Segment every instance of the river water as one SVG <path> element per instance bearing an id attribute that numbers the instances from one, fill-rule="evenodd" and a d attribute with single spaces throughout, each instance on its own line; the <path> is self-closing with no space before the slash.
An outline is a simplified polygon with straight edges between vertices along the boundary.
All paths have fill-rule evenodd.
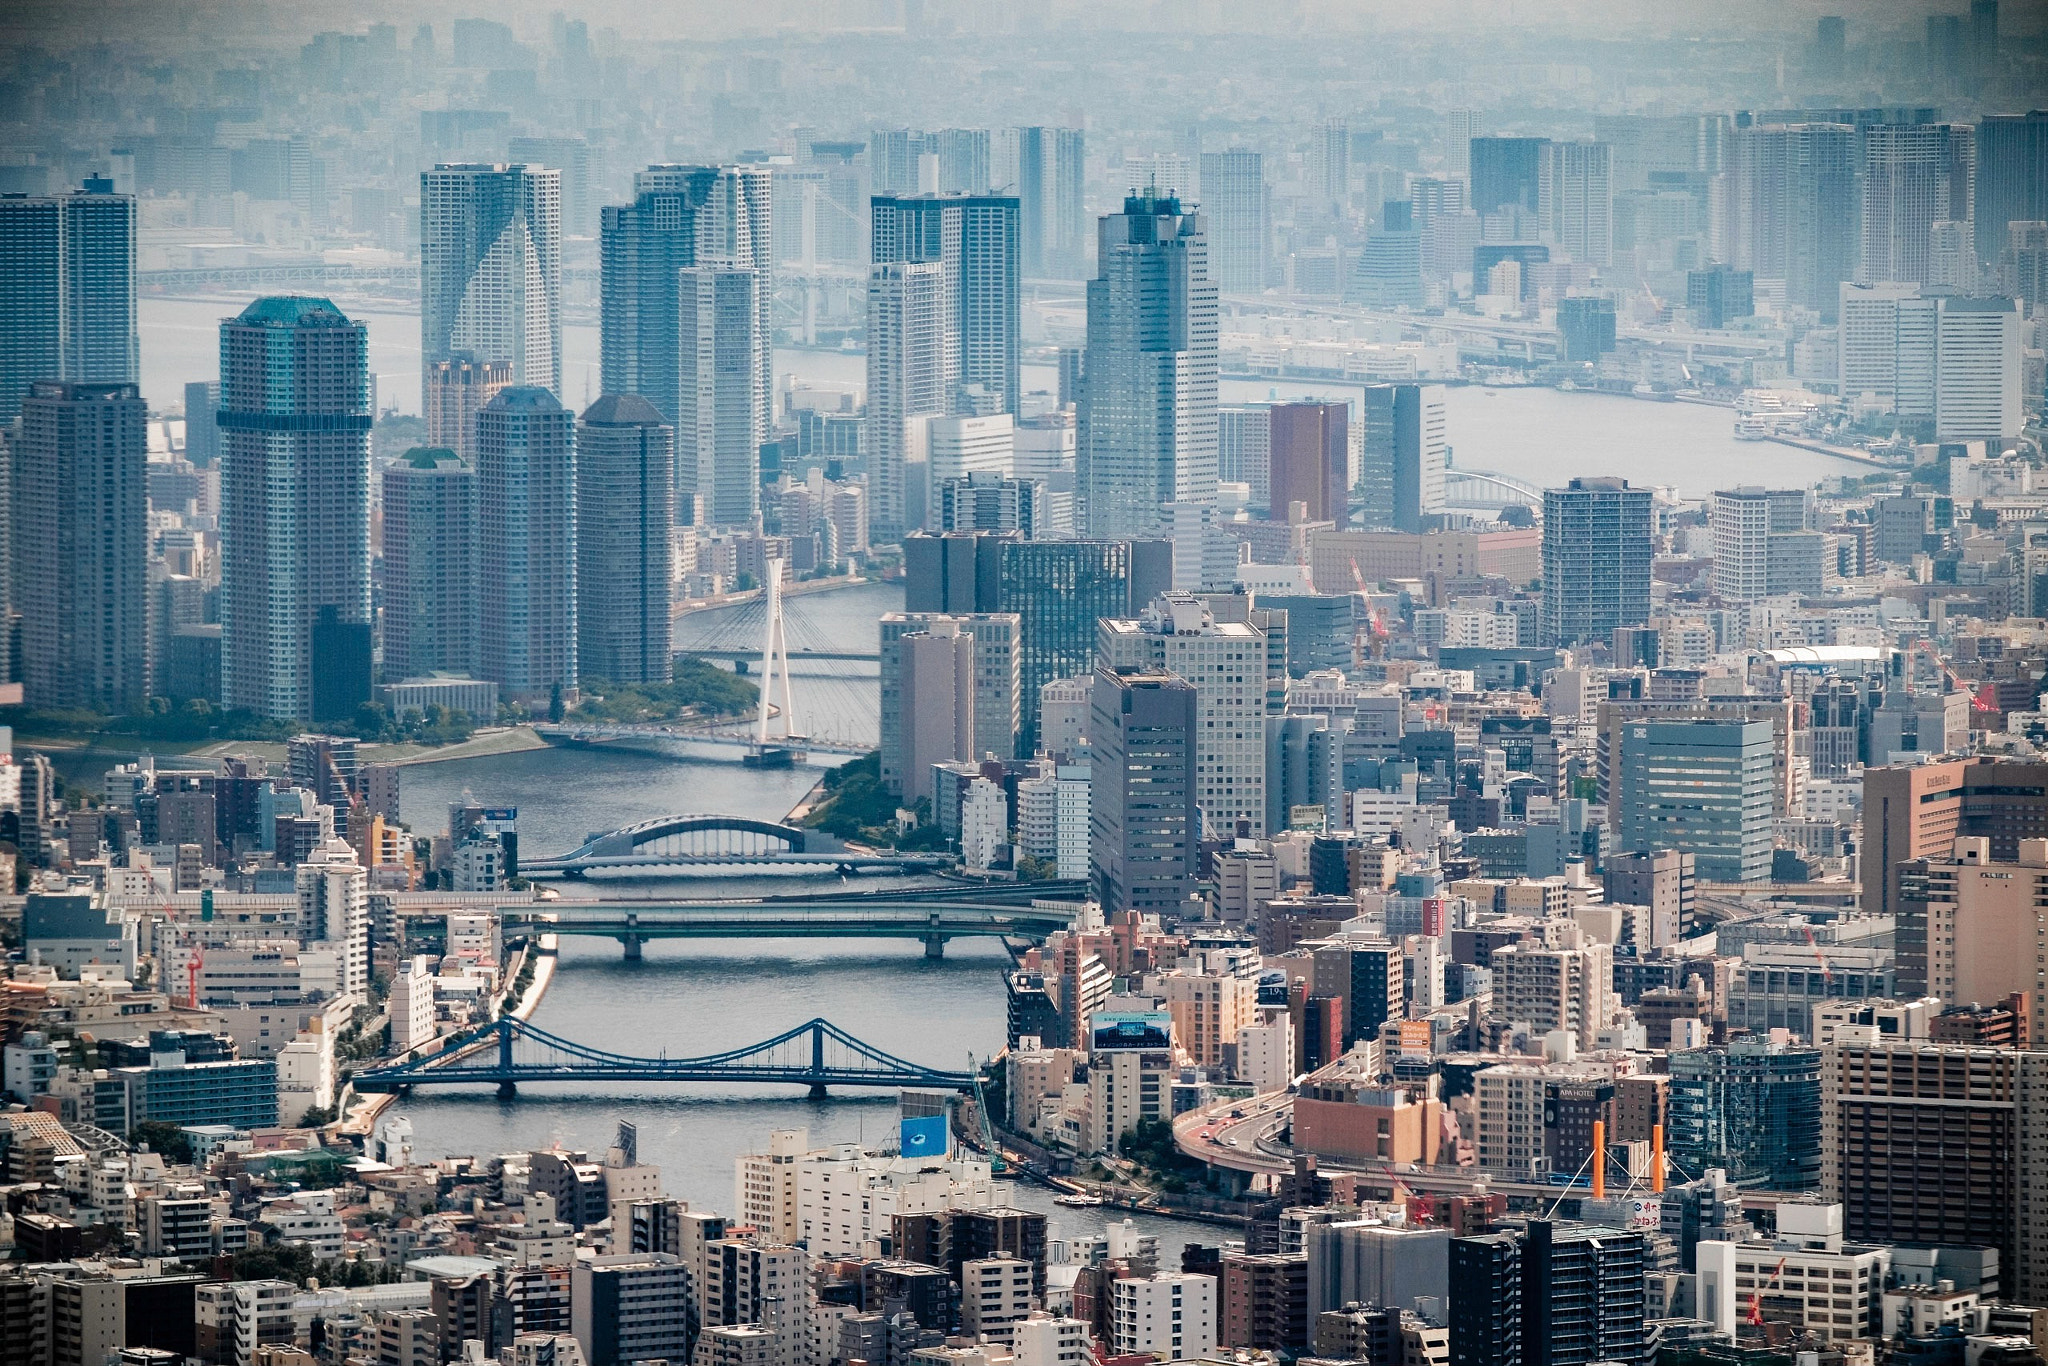
<path id="1" fill-rule="evenodd" d="M 1545 487 L 1578 475 L 1621 474 L 1642 485 L 1667 485 L 1692 498 L 1741 484 L 1807 484 L 1838 474 L 1867 472 L 1867 467 L 1794 447 L 1734 440 L 1732 413 L 1726 409 L 1539 388 L 1491 389 L 1457 386 L 1445 389 L 1449 437 L 1457 465 L 1507 474 Z M 217 377 L 218 323 L 252 296 L 213 299 L 142 298 L 140 306 L 143 396 L 157 407 L 181 403 L 183 383 Z M 419 412 L 419 314 L 390 305 L 343 304 L 346 311 L 366 323 L 380 406 Z M 595 325 L 564 326 L 564 401 L 581 408 L 597 396 L 598 334 Z M 778 350 L 776 372 L 806 381 L 861 386 L 865 359 L 856 353 Z M 1224 402 L 1303 398 L 1356 399 L 1357 387 L 1301 381 L 1225 381 L 1220 390 Z M 1057 379 L 1051 367 L 1026 365 L 1023 377 L 1025 390 L 1053 390 Z"/>

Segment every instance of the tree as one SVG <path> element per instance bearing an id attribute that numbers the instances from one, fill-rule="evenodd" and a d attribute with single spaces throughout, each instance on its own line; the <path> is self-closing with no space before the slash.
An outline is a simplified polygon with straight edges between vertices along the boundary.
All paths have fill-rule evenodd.
<path id="1" fill-rule="evenodd" d="M 551 685 L 550 698 L 548 708 L 548 718 L 550 722 L 557 723 L 562 721 L 565 714 L 563 694 L 561 683 L 557 682 Z"/>
<path id="2" fill-rule="evenodd" d="M 131 1146 L 139 1148 L 144 1147 L 165 1157 L 167 1161 L 176 1164 L 190 1164 L 194 1157 L 190 1138 L 179 1126 L 163 1121 L 143 1121 L 132 1128 L 128 1136 Z"/>
<path id="3" fill-rule="evenodd" d="M 307 1108 L 301 1116 L 297 1128 L 322 1128 L 336 1121 L 337 1115 L 335 1108 L 314 1105 Z"/>

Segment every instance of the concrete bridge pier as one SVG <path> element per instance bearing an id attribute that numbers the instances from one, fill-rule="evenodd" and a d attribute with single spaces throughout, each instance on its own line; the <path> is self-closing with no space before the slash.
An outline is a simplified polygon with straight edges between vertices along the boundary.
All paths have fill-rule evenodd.
<path id="1" fill-rule="evenodd" d="M 829 1098 L 828 1088 L 821 1082 L 814 1082 L 809 1086 L 808 1098 L 813 1101 L 823 1101 Z"/>
<path id="2" fill-rule="evenodd" d="M 500 1083 L 497 1089 L 497 1097 L 502 1100 L 516 1100 L 517 1092 L 515 1083 L 509 1079 Z"/>
<path id="3" fill-rule="evenodd" d="M 643 953 L 644 937 L 637 934 L 619 935 L 619 942 L 623 945 L 625 961 L 632 962 L 643 961 Z"/>
<path id="4" fill-rule="evenodd" d="M 929 961 L 942 961 L 944 956 L 944 946 L 947 940 L 947 936 L 936 934 L 929 934 L 924 937 L 924 956 Z"/>

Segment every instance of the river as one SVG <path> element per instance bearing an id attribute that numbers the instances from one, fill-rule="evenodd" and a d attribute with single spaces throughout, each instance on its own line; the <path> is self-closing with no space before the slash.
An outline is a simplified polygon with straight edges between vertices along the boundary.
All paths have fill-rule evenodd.
<path id="1" fill-rule="evenodd" d="M 1455 385 L 1445 389 L 1448 431 L 1456 465 L 1503 473 L 1545 487 L 1582 475 L 1621 474 L 1642 485 L 1667 485 L 1692 498 L 1741 484 L 1806 484 L 1868 468 L 1819 453 L 1766 442 L 1739 442 L 1732 437 L 1733 415 L 1728 409 L 1532 387 L 1496 389 Z M 239 299 L 143 299 L 140 303 L 141 358 L 144 398 L 164 408 L 182 402 L 182 384 L 217 376 L 218 320 L 239 310 Z M 419 316 L 392 305 L 344 308 L 367 323 L 379 406 L 419 412 Z M 595 325 L 565 325 L 563 341 L 565 399 L 580 408 L 597 396 L 598 334 Z M 859 386 L 864 382 L 864 358 L 857 353 L 777 350 L 776 372 L 806 381 Z M 1291 398 L 1355 399 L 1358 387 L 1301 381 L 1222 381 L 1220 395 L 1225 403 Z M 1054 390 L 1057 376 L 1051 367 L 1026 365 L 1023 380 L 1025 390 Z"/>

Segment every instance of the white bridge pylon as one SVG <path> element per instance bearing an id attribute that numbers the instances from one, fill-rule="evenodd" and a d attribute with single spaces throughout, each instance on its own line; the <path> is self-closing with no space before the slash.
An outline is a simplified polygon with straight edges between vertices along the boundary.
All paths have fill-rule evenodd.
<path id="1" fill-rule="evenodd" d="M 756 741 L 758 747 L 765 748 L 769 743 L 770 713 L 776 682 L 780 682 L 780 711 L 783 739 L 800 738 L 793 701 L 784 625 L 781 584 L 785 561 L 778 557 L 767 560 L 765 593 L 766 611 Z"/>

